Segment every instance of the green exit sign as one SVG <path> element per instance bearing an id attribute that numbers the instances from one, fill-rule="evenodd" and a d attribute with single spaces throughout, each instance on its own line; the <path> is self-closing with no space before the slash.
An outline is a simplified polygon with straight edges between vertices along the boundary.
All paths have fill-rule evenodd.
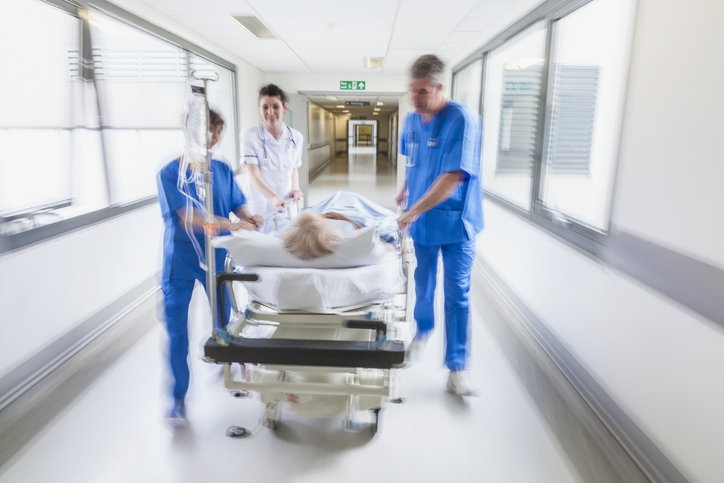
<path id="1" fill-rule="evenodd" d="M 340 90 L 365 90 L 366 85 L 366 81 L 340 81 Z"/>

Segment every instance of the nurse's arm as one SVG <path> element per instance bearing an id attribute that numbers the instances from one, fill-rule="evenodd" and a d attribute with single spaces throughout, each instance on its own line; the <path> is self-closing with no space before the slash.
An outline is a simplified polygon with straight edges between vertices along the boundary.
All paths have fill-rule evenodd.
<path id="1" fill-rule="evenodd" d="M 246 205 L 243 205 L 233 212 L 240 219 L 248 222 L 254 225 L 254 230 L 263 224 L 263 217 L 260 215 L 253 215 L 250 211 Z"/>
<path id="2" fill-rule="evenodd" d="M 407 180 L 405 179 L 401 188 L 398 192 L 395 198 L 395 199 L 397 206 L 401 206 L 404 202 L 406 187 Z"/>
<path id="3" fill-rule="evenodd" d="M 291 199 L 295 201 L 299 201 L 303 197 L 303 193 L 299 188 L 299 179 L 298 168 L 294 168 L 292 172 L 291 178 L 292 182 L 292 189 L 289 195 Z"/>
<path id="4" fill-rule="evenodd" d="M 235 231 L 242 229 L 250 231 L 256 227 L 253 223 L 242 218 L 239 222 L 233 222 L 227 218 L 220 216 L 214 216 L 216 225 L 220 230 Z M 196 209 L 192 208 L 190 220 L 191 224 L 195 229 L 195 231 L 202 231 L 207 219 Z M 177 212 L 183 224 L 187 219 L 187 208 L 179 208 Z"/>
<path id="5" fill-rule="evenodd" d="M 401 216 L 397 218 L 398 227 L 402 229 L 407 225 L 415 221 L 419 215 L 428 211 L 441 203 L 447 199 L 460 181 L 464 179 L 465 175 L 463 170 L 459 170 L 451 172 L 444 173 L 437 177 L 437 178 L 422 198 L 421 198 Z"/>
<path id="6" fill-rule="evenodd" d="M 247 162 L 246 166 L 252 185 L 266 198 L 270 201 L 275 208 L 285 204 L 284 200 L 270 189 L 261 176 L 259 166 L 255 164 L 248 164 Z"/>

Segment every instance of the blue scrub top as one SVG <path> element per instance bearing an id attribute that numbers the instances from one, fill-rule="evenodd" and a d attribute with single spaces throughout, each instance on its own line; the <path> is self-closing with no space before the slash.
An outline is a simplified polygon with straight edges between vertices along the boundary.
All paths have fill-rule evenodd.
<path id="1" fill-rule="evenodd" d="M 410 226 L 410 234 L 414 241 L 423 245 L 441 245 L 459 243 L 472 239 L 483 229 L 482 192 L 480 177 L 480 164 L 482 136 L 482 123 L 480 116 L 474 115 L 460 104 L 450 100 L 435 117 L 424 123 L 421 115 L 413 112 L 407 116 L 400 144 L 400 153 L 410 158 L 407 170 L 407 206 L 411 207 L 425 195 L 438 176 L 445 173 L 462 170 L 466 179 L 458 184 L 447 199 L 427 212 L 422 214 Z"/>
<path id="2" fill-rule="evenodd" d="M 160 170 L 157 176 L 157 183 L 160 205 L 165 226 L 163 249 L 163 280 L 178 279 L 204 279 L 205 273 L 200 265 L 198 256 L 187 233 L 184 222 L 176 211 L 189 205 L 188 197 L 177 188 L 179 172 L 179 159 L 169 163 Z M 212 158 L 210 168 L 213 175 L 213 203 L 214 215 L 227 217 L 246 203 L 246 199 L 236 182 L 232 171 L 228 165 Z M 226 249 L 216 249 L 216 271 L 223 271 L 226 254 Z M 205 238 L 203 230 L 192 231 L 204 256 L 205 254 Z M 187 186 L 192 198 L 198 201 L 195 183 L 191 182 Z M 219 236 L 228 235 L 228 231 L 220 229 Z M 186 173 L 187 179 L 193 178 L 190 168 Z"/>

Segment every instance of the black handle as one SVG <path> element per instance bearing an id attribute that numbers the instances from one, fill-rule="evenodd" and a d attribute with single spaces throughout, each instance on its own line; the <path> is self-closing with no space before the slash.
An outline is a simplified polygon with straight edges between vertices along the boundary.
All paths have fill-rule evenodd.
<path id="1" fill-rule="evenodd" d="M 251 282 L 255 282 L 259 280 L 259 275 L 254 273 L 219 273 L 217 276 L 217 294 L 220 312 L 221 314 L 221 328 L 225 328 L 227 324 L 225 320 L 226 316 L 224 308 L 223 286 L 225 282 L 234 281 Z"/>
<path id="2" fill-rule="evenodd" d="M 347 319 L 341 324 L 345 327 L 352 329 L 359 329 L 376 330 L 376 338 L 379 342 L 387 333 L 387 327 L 385 322 L 379 320 L 359 319 Z"/>

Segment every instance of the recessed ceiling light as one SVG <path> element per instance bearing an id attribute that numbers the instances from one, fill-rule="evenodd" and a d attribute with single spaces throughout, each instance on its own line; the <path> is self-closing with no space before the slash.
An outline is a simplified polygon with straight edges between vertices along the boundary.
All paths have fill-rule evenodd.
<path id="1" fill-rule="evenodd" d="M 339 108 L 343 108 L 346 106 L 342 105 L 338 105 L 335 107 Z"/>
<path id="2" fill-rule="evenodd" d="M 335 101 L 338 100 L 337 97 L 333 96 L 326 96 L 326 99 Z"/>
<path id="3" fill-rule="evenodd" d="M 277 39 L 276 35 L 267 27 L 262 22 L 257 16 L 236 16 L 230 15 L 230 17 L 255 39 Z"/>
<path id="4" fill-rule="evenodd" d="M 380 106 L 384 105 L 384 102 L 379 101 L 378 100 L 377 105 Z"/>
<path id="5" fill-rule="evenodd" d="M 344 110 L 341 112 L 345 113 L 349 113 L 351 111 L 347 110 Z"/>
<path id="6" fill-rule="evenodd" d="M 363 57 L 363 67 L 369 69 L 382 68 L 384 63 L 384 57 Z"/>
<path id="7" fill-rule="evenodd" d="M 373 112 L 373 115 L 379 115 L 379 112 Z"/>
<path id="8" fill-rule="evenodd" d="M 376 107 L 375 106 L 374 111 L 380 111 L 381 109 Z"/>

